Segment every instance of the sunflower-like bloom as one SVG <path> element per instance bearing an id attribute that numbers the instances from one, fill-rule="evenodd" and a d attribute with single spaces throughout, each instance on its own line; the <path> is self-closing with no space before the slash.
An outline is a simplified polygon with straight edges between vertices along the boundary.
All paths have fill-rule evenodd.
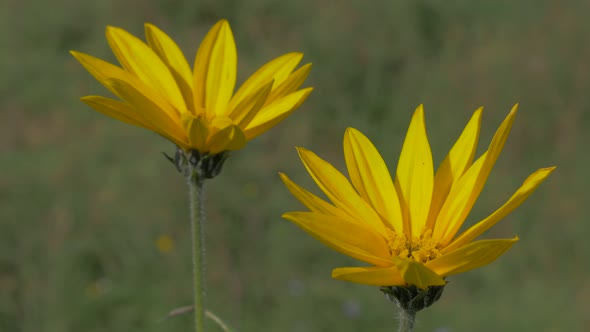
<path id="1" fill-rule="evenodd" d="M 298 148 L 299 155 L 308 172 L 332 203 L 323 200 L 295 184 L 284 173 L 280 176 L 292 194 L 312 212 L 290 212 L 282 215 L 328 246 L 342 253 L 372 265 L 367 267 L 346 267 L 333 269 L 332 278 L 369 285 L 406 287 L 415 286 L 421 289 L 444 285 L 447 276 L 464 272 L 489 264 L 505 252 L 517 241 L 518 237 L 510 239 L 474 240 L 521 204 L 548 176 L 556 167 L 542 168 L 533 173 L 504 205 L 487 217 L 457 236 L 458 232 L 480 193 L 505 143 L 517 110 L 516 104 L 495 134 L 487 151 L 473 162 L 479 135 L 482 109 L 477 110 L 435 174 L 432 156 L 425 128 L 423 107 L 419 106 L 412 118 L 399 159 L 394 183 L 381 156 L 369 139 L 357 130 L 349 127 L 344 136 L 344 154 L 350 181 L 332 166 L 309 150 Z"/>
<path id="2" fill-rule="evenodd" d="M 122 100 L 120 101 L 99 96 L 86 96 L 81 99 L 97 111 L 124 122 L 151 130 L 170 140 L 185 151 L 196 150 L 203 154 L 215 154 L 225 151 L 240 149 L 250 140 L 272 127 L 301 105 L 312 89 L 299 89 L 309 73 L 312 64 L 307 64 L 294 71 L 303 55 L 299 53 L 289 53 L 270 61 L 253 74 L 234 94 L 237 69 L 237 52 L 231 28 L 226 20 L 221 20 L 212 27 L 199 47 L 192 71 L 180 49 L 170 37 L 152 24 L 145 24 L 147 44 L 123 29 L 108 26 L 106 30 L 107 39 L 122 68 L 86 54 L 72 51 L 72 55 L 102 84 Z"/>

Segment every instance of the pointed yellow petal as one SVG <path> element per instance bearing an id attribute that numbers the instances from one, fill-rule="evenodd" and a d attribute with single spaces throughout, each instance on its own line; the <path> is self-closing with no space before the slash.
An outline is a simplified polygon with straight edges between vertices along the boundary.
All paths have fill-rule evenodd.
<path id="1" fill-rule="evenodd" d="M 511 239 L 505 239 L 483 240 L 470 243 L 438 258 L 427 262 L 426 266 L 443 277 L 468 271 L 491 263 L 508 250 L 512 245 L 518 241 L 518 237 Z"/>
<path id="2" fill-rule="evenodd" d="M 301 60 L 303 56 L 303 53 L 288 53 L 272 60 L 264 65 L 251 76 L 246 81 L 237 91 L 231 100 L 229 108 L 233 108 L 249 95 L 260 88 L 260 86 L 267 84 L 269 81 L 273 81 L 277 85 L 282 84 L 285 79 L 287 79 L 293 70 Z"/>
<path id="3" fill-rule="evenodd" d="M 435 286 L 446 285 L 444 279 L 423 265 L 409 260 L 398 258 L 394 259 L 395 265 L 388 267 L 351 267 L 334 269 L 332 273 L 332 278 L 363 284 L 377 286 L 402 286 L 413 285 L 424 290 L 430 286 Z"/>
<path id="4" fill-rule="evenodd" d="M 255 117 L 247 126 L 244 132 L 248 140 L 250 140 L 263 133 L 277 124 L 284 119 L 299 107 L 307 98 L 313 89 L 311 88 L 307 88 L 305 89 L 299 90 L 287 96 L 280 99 L 269 105 L 264 107 L 257 113 Z"/>
<path id="5" fill-rule="evenodd" d="M 513 196 L 501 207 L 489 216 L 473 226 L 456 238 L 449 246 L 445 247 L 442 251 L 443 254 L 450 252 L 472 241 L 510 213 L 524 202 L 537 188 L 555 169 L 557 167 L 550 167 L 537 170 L 537 171 L 529 176 Z"/>
<path id="6" fill-rule="evenodd" d="M 154 25 L 147 23 L 145 25 L 145 32 L 148 43 L 151 48 L 160 58 L 169 69 L 178 85 L 185 101 L 186 106 L 190 109 L 194 108 L 193 96 L 192 93 L 193 81 L 191 68 L 182 52 L 175 42 L 164 32 Z"/>
<path id="7" fill-rule="evenodd" d="M 331 165 L 312 152 L 303 148 L 297 148 L 300 157 L 309 173 L 320 188 L 333 203 L 353 218 L 360 221 L 380 234 L 386 237 L 388 233 L 378 214 L 361 198 L 349 182 L 344 175 L 343 175 Z"/>
<path id="8" fill-rule="evenodd" d="M 452 208 L 455 213 L 460 213 L 462 208 L 469 202 L 469 196 L 472 192 L 472 188 L 475 186 L 488 155 L 488 151 L 486 151 L 475 161 L 463 175 L 451 190 L 435 222 L 433 234 L 433 238 L 439 242 L 443 240 L 445 232 L 450 225 L 447 223 L 443 222 L 443 212 L 449 214 L 451 213 L 444 209 L 450 209 Z M 469 211 L 466 211 L 461 222 L 467 217 Z"/>
<path id="9" fill-rule="evenodd" d="M 403 234 L 403 222 L 397 194 L 394 185 L 387 167 L 381 156 L 370 140 L 359 131 L 353 128 L 347 128 L 344 138 L 344 152 L 348 171 L 352 183 L 363 199 L 368 202 L 391 227 L 396 233 Z"/>
<path id="10" fill-rule="evenodd" d="M 483 108 L 478 108 L 458 139 L 451 149 L 449 153 L 440 166 L 435 174 L 432 200 L 429 213 L 428 221 L 426 227 L 428 229 L 433 229 L 436 218 L 451 188 L 465 172 L 471 164 L 476 150 L 479 136 L 481 120 L 481 116 Z"/>
<path id="11" fill-rule="evenodd" d="M 123 122 L 140 127 L 154 131 L 158 131 L 156 129 L 130 106 L 126 103 L 100 96 L 87 96 L 80 99 L 85 103 L 97 111 Z"/>
<path id="12" fill-rule="evenodd" d="M 95 57 L 79 52 L 71 51 L 70 53 L 102 84 L 108 89 L 120 98 L 123 97 L 108 83 L 114 79 L 126 82 L 129 85 L 133 86 L 136 90 L 141 91 L 164 110 L 172 118 L 176 119 L 178 116 L 178 112 L 158 93 L 150 87 L 128 72 L 116 66 Z M 131 105 L 136 109 L 141 110 L 135 105 Z"/>
<path id="13" fill-rule="evenodd" d="M 215 154 L 224 151 L 236 150 L 242 148 L 246 143 L 245 137 L 240 129 L 232 123 L 231 119 L 224 117 L 215 117 L 209 126 L 209 137 L 207 141 L 207 145 L 208 151 L 201 151 L 203 152 L 207 152 L 211 154 Z"/>
<path id="14" fill-rule="evenodd" d="M 311 63 L 308 63 L 297 70 L 290 75 L 288 77 L 282 84 L 280 84 L 273 89 L 266 103 L 267 105 L 277 100 L 294 92 L 302 85 L 309 74 L 311 70 Z"/>
<path id="15" fill-rule="evenodd" d="M 133 86 L 135 90 L 142 91 L 143 95 L 147 96 L 173 119 L 178 119 L 178 113 L 162 95 L 146 85 L 136 77 L 122 69 L 105 61 L 87 54 L 71 51 L 71 53 L 98 81 L 118 97 L 124 99 L 109 83 L 115 80 L 126 82 L 127 85 Z M 141 110 L 141 108 L 135 107 L 138 105 L 130 105 L 137 110 Z"/>
<path id="16" fill-rule="evenodd" d="M 245 136 L 243 132 L 238 126 L 234 125 L 233 124 L 231 133 L 229 136 L 230 138 L 228 142 L 223 149 L 219 150 L 220 151 L 226 150 L 231 151 L 238 150 L 242 148 L 246 145 L 247 141 Z M 212 151 L 214 151 L 215 146 L 213 145 Z"/>
<path id="17" fill-rule="evenodd" d="M 361 226 L 347 221 L 338 217 L 311 212 L 292 212 L 284 213 L 282 217 L 294 223 L 315 238 L 329 247 L 339 252 L 359 260 L 378 266 L 385 266 L 390 265 L 388 246 L 384 239 L 370 228 Z"/>
<path id="18" fill-rule="evenodd" d="M 219 33 L 223 25 L 227 25 L 229 23 L 224 20 L 220 20 L 211 28 L 201 43 L 196 55 L 193 68 L 193 92 L 195 107 L 196 110 L 205 109 L 205 100 L 207 81 L 207 76 L 210 65 L 212 51 L 219 38 Z"/>
<path id="19" fill-rule="evenodd" d="M 69 51 L 88 71 L 92 75 L 103 85 L 112 92 L 116 94 L 116 93 L 106 82 L 107 79 L 118 79 L 136 83 L 140 82 L 134 76 L 121 68 L 112 64 L 87 54 L 75 51 Z"/>
<path id="20" fill-rule="evenodd" d="M 161 108 L 171 106 L 159 105 L 142 91 L 139 90 L 125 81 L 116 79 L 110 79 L 106 81 L 117 93 L 121 98 L 129 103 L 136 109 L 141 111 L 144 119 L 148 122 L 161 134 L 170 139 L 177 144 L 185 147 L 188 143 L 186 135 L 181 125 L 179 124 L 177 119 L 170 117 L 168 113 Z"/>
<path id="21" fill-rule="evenodd" d="M 438 216 L 433 233 L 433 238 L 439 240 L 443 246 L 448 245 L 462 225 L 482 190 L 487 179 L 502 149 L 510 131 L 517 110 L 518 104 L 516 104 L 496 132 L 485 155 L 480 158 L 459 180 L 451 190 Z"/>
<path id="22" fill-rule="evenodd" d="M 191 115 L 187 115 L 184 120 L 184 126 L 187 130 L 189 140 L 191 148 L 201 152 L 206 152 L 207 148 L 206 145 L 209 132 L 206 124 L 201 117 L 195 117 Z"/>
<path id="23" fill-rule="evenodd" d="M 287 175 L 283 173 L 279 173 L 282 180 L 292 194 L 303 204 L 307 207 L 313 212 L 335 216 L 346 219 L 349 216 L 345 214 L 339 209 L 330 203 L 325 201 L 313 194 L 294 183 Z M 353 219 L 350 219 L 351 222 L 357 222 Z"/>
<path id="24" fill-rule="evenodd" d="M 404 259 L 397 257 L 392 257 L 393 262 L 397 268 L 401 273 L 403 278 L 407 284 L 415 286 L 422 289 L 425 289 L 430 286 L 437 286 L 444 285 L 446 283 L 442 277 L 427 267 L 420 263 L 406 259 Z"/>
<path id="25" fill-rule="evenodd" d="M 237 70 L 237 53 L 234 38 L 228 22 L 222 19 L 216 38 L 212 43 L 208 65 L 206 68 L 205 87 L 205 107 L 208 117 L 224 114 L 234 90 L 235 86 Z"/>
<path id="26" fill-rule="evenodd" d="M 162 98 L 161 94 L 156 92 L 150 87 L 128 72 L 120 68 L 102 60 L 86 54 L 73 51 L 71 53 L 96 79 L 108 89 L 122 99 L 122 96 L 108 83 L 114 80 L 125 81 L 127 85 L 133 86 L 136 90 L 140 91 L 167 113 L 170 118 L 174 119 L 178 119 L 178 112 L 169 103 L 166 99 Z M 141 112 L 141 108 L 138 108 L 137 105 L 131 105 L 135 109 Z"/>
<path id="27" fill-rule="evenodd" d="M 395 267 L 389 266 L 391 267 L 351 267 L 337 268 L 332 271 L 332 278 L 366 285 L 377 286 L 406 286 L 406 283 L 400 271 Z"/>
<path id="28" fill-rule="evenodd" d="M 266 85 L 262 85 L 259 90 L 249 95 L 245 98 L 233 109 L 231 109 L 227 115 L 238 127 L 245 129 L 250 122 L 254 119 L 265 103 L 273 85 L 273 81 L 269 81 Z"/>
<path id="29" fill-rule="evenodd" d="M 107 39 L 115 55 L 123 67 L 153 89 L 156 93 L 160 93 L 167 97 L 168 101 L 180 112 L 186 109 L 186 105 L 181 93 L 169 69 L 152 49 L 139 39 L 122 29 L 109 26 L 106 31 Z"/>
<path id="30" fill-rule="evenodd" d="M 423 107 L 421 104 L 416 110 L 412 118 L 402 149 L 396 172 L 396 185 L 399 189 L 398 194 L 400 198 L 402 209 L 407 208 L 409 219 L 409 223 L 404 219 L 404 224 L 406 235 L 420 236 L 423 230 L 428 216 L 428 212 L 431 202 L 433 187 L 433 178 L 434 174 L 432 156 L 426 132 Z"/>

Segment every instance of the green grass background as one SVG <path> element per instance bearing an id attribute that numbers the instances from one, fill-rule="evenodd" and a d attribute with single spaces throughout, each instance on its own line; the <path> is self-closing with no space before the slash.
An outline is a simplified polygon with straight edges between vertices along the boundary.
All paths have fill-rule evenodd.
<path id="1" fill-rule="evenodd" d="M 182 178 L 160 153 L 173 153 L 173 146 L 155 134 L 114 121 L 86 107 L 78 98 L 88 94 L 108 94 L 68 53 L 71 48 L 114 61 L 104 36 L 105 25 L 117 25 L 143 37 L 143 22 L 154 22 L 178 41 L 191 63 L 200 40 L 218 18 L 229 18 L 238 45 L 240 82 L 269 59 L 290 51 L 301 51 L 314 66 L 307 84 L 316 88 L 309 100 L 288 119 L 231 156 L 221 176 L 208 183 L 208 275 L 210 308 L 239 331 L 395 331 L 395 310 L 375 288 L 330 279 L 331 268 L 361 264 L 330 250 L 279 216 L 284 212 L 303 209 L 281 184 L 276 171 L 283 171 L 308 188 L 314 188 L 297 157 L 293 146 L 308 147 L 344 171 L 341 140 L 346 127 L 355 126 L 371 138 L 393 170 L 413 109 L 424 103 L 428 130 L 437 165 L 477 107 L 485 106 L 480 152 L 515 102 L 522 103 L 510 139 L 467 223 L 474 223 L 501 205 L 530 173 L 539 168 L 558 164 L 559 168 L 524 205 L 485 235 L 490 238 L 520 236 L 520 242 L 507 254 L 489 266 L 451 278 L 440 302 L 418 314 L 417 331 L 590 331 L 590 226 L 588 200 L 590 157 L 590 26 L 587 22 L 588 1 L 450 1 L 258 0 L 142 1 L 4 0 L 0 5 L 0 311 L 0 332 L 191 331 L 191 315 L 159 321 L 171 309 L 191 303 L 190 241 L 185 186 Z M 175 240 L 170 253 L 159 252 L 154 241 L 165 233 Z"/>

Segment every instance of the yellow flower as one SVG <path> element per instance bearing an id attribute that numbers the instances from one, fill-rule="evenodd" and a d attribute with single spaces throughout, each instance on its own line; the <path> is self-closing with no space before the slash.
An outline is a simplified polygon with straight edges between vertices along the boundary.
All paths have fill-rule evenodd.
<path id="1" fill-rule="evenodd" d="M 227 20 L 220 20 L 209 32 L 199 47 L 192 72 L 181 50 L 170 37 L 152 24 L 145 24 L 147 44 L 123 29 L 109 26 L 106 30 L 106 37 L 122 68 L 86 54 L 72 51 L 72 55 L 102 84 L 122 101 L 97 96 L 86 96 L 81 100 L 101 113 L 127 123 L 154 131 L 173 142 L 185 151 L 196 150 L 205 154 L 215 154 L 224 151 L 240 149 L 250 140 L 272 127 L 298 108 L 311 92 L 311 88 L 299 89 L 309 73 L 312 64 L 307 64 L 294 71 L 303 55 L 299 53 L 289 53 L 270 61 L 253 74 L 234 94 L 237 69 L 237 52 L 232 32 Z"/>
<path id="2" fill-rule="evenodd" d="M 156 239 L 155 243 L 158 250 L 162 253 L 170 253 L 174 248 L 174 241 L 170 235 L 166 234 L 162 234 Z"/>
<path id="3" fill-rule="evenodd" d="M 458 232 L 484 186 L 485 182 L 505 143 L 517 110 L 516 104 L 495 134 L 487 151 L 473 162 L 479 135 L 482 108 L 477 110 L 435 174 L 431 152 L 425 128 L 423 107 L 419 106 L 412 118 L 399 160 L 394 183 L 381 156 L 369 139 L 357 130 L 349 127 L 344 136 L 344 153 L 350 181 L 332 166 L 309 150 L 298 148 L 299 155 L 310 175 L 333 204 L 323 200 L 295 184 L 284 174 L 279 175 L 293 195 L 309 208 L 312 212 L 290 212 L 282 215 L 328 246 L 342 253 L 372 265 L 368 267 L 346 267 L 333 269 L 332 278 L 364 284 L 382 286 L 415 286 L 422 289 L 445 284 L 445 277 L 477 268 L 490 263 L 509 249 L 519 238 L 472 241 L 518 207 L 545 179 L 556 167 L 543 168 L 530 175 L 512 197 L 499 209 L 458 236 Z"/>

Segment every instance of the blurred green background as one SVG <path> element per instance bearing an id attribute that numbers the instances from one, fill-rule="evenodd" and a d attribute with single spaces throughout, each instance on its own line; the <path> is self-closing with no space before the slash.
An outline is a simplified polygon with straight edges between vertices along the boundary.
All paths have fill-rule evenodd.
<path id="1" fill-rule="evenodd" d="M 229 18 L 238 45 L 240 82 L 269 59 L 291 51 L 301 51 L 314 66 L 307 85 L 317 87 L 307 103 L 287 120 L 230 157 L 221 176 L 208 183 L 208 272 L 210 308 L 239 331 L 395 331 L 395 309 L 376 288 L 331 280 L 331 268 L 362 264 L 335 253 L 280 217 L 283 212 L 303 209 L 278 180 L 277 171 L 284 171 L 297 182 L 315 190 L 296 155 L 294 145 L 306 146 L 343 170 L 342 137 L 346 126 L 355 126 L 371 138 L 393 170 L 411 114 L 419 103 L 425 104 L 428 132 L 438 165 L 477 106 L 485 106 L 480 152 L 515 102 L 522 103 L 510 139 L 467 223 L 472 224 L 498 208 L 533 170 L 557 164 L 559 168 L 524 205 L 485 235 L 492 238 L 519 235 L 522 240 L 507 254 L 490 266 L 452 277 L 440 302 L 418 314 L 417 331 L 590 331 L 590 253 L 588 196 L 590 160 L 587 147 L 590 142 L 590 26 L 587 22 L 589 1 L 447 1 L 261 0 L 141 1 L 3 0 L 0 9 L 0 332 L 116 331 L 192 331 L 190 314 L 160 321 L 169 310 L 191 303 L 190 240 L 184 179 L 160 153 L 174 151 L 172 145 L 155 134 L 117 122 L 86 107 L 78 98 L 90 94 L 108 94 L 67 52 L 73 48 L 114 62 L 103 33 L 106 25 L 117 25 L 143 37 L 143 22 L 156 23 L 179 43 L 191 63 L 203 34 L 220 18 Z"/>

